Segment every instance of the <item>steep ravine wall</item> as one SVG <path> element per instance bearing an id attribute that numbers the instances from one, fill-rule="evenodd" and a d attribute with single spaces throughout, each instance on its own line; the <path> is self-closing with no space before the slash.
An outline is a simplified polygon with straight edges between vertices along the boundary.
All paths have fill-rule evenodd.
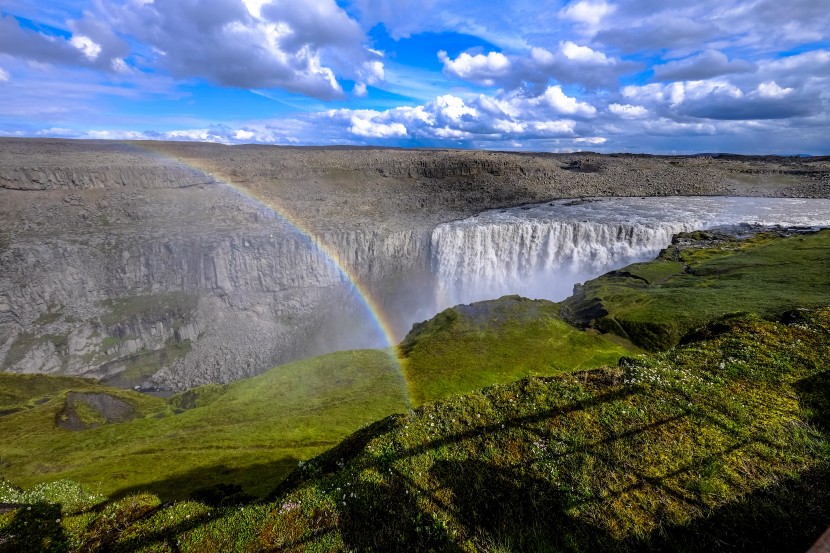
<path id="1" fill-rule="evenodd" d="M 413 322 L 429 318 L 436 309 L 430 233 L 438 225 L 492 208 L 578 196 L 695 194 L 830 197 L 830 161 L 826 159 L 766 158 L 658 158 L 650 156 L 604 156 L 588 153 L 562 155 L 412 150 L 230 147 L 214 144 L 0 139 L 0 370 L 94 375 L 123 386 L 148 385 L 179 389 L 207 382 L 225 382 L 260 372 L 278 363 L 340 348 L 382 345 L 384 338 L 352 283 L 309 245 L 309 238 L 288 223 L 293 222 L 326 246 L 369 295 L 396 337 L 402 337 Z"/>
<path id="2" fill-rule="evenodd" d="M 349 347 L 378 347 L 386 344 L 350 281 L 328 258 L 311 248 L 309 240 L 283 224 L 241 233 L 140 238 L 132 234 L 93 235 L 14 243 L 0 255 L 0 354 L 4 370 L 94 376 L 132 387 L 148 382 L 177 389 L 209 382 L 225 382 L 259 373 L 265 368 L 301 357 Z M 414 276 L 427 273 L 428 237 L 411 231 L 381 236 L 373 233 L 345 232 L 326 237 L 345 265 L 362 269 L 351 271 L 390 316 L 398 334 L 414 321 L 393 316 L 397 313 L 415 313 L 420 304 Z M 387 283 L 405 279 L 414 283 L 397 294 Z"/>

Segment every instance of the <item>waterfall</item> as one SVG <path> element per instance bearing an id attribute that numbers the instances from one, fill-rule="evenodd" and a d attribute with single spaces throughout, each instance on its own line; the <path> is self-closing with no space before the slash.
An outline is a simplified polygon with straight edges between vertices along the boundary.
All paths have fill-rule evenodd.
<path id="1" fill-rule="evenodd" d="M 639 224 L 534 220 L 521 222 L 493 223 L 477 225 L 439 225 L 432 234 L 433 261 L 436 278 L 436 302 L 439 310 L 460 303 L 466 303 L 512 294 L 558 301 L 568 296 L 576 283 L 628 264 L 653 258 L 670 243 L 674 234 L 695 229 L 692 223 Z"/>
<path id="2" fill-rule="evenodd" d="M 489 211 L 473 217 L 440 225 L 434 229 L 431 238 L 432 271 L 435 277 L 435 303 L 438 310 L 458 304 L 495 298 L 508 294 L 559 301 L 571 294 L 574 285 L 632 263 L 653 259 L 677 233 L 742 223 L 797 226 L 830 225 L 830 202 L 826 200 L 807 200 L 752 198 L 686 198 L 608 198 L 600 200 L 565 200 L 531 206 Z"/>

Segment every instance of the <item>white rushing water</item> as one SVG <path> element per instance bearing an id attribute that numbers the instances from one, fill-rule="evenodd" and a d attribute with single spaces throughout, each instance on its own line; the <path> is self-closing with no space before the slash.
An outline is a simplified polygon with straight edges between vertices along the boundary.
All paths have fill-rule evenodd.
<path id="1" fill-rule="evenodd" d="M 574 285 L 632 263 L 652 259 L 669 244 L 674 233 L 742 224 L 774 225 L 807 227 L 830 226 L 830 200 L 820 199 L 702 197 L 653 197 L 648 198 L 609 198 L 586 200 L 563 200 L 537 205 L 485 212 L 470 218 L 440 225 L 433 231 L 431 245 L 433 269 L 436 280 L 436 306 L 438 310 L 457 304 L 495 298 L 508 294 L 559 301 L 571 294 Z"/>

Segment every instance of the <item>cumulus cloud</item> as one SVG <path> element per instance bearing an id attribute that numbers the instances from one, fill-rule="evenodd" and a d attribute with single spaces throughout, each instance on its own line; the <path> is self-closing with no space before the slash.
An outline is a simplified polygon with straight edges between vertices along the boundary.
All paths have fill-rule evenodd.
<path id="1" fill-rule="evenodd" d="M 760 83 L 756 91 L 757 95 L 762 98 L 777 99 L 783 98 L 793 93 L 794 89 L 792 88 L 782 88 L 774 81 Z"/>
<path id="2" fill-rule="evenodd" d="M 639 119 L 648 115 L 648 110 L 642 106 L 626 104 L 613 103 L 609 105 L 609 111 L 618 116 L 625 119 Z"/>
<path id="3" fill-rule="evenodd" d="M 493 86 L 500 79 L 510 74 L 511 63 L 507 57 L 499 52 L 490 52 L 486 55 L 478 54 L 472 56 L 467 53 L 463 53 L 453 60 L 443 50 L 438 52 L 438 57 L 444 66 L 444 73 L 449 76 L 476 82 L 488 86 Z"/>
<path id="4" fill-rule="evenodd" d="M 475 54 L 463 53 L 454 59 L 450 58 L 445 51 L 439 51 L 438 56 L 444 66 L 444 73 L 448 76 L 488 86 L 498 85 L 516 88 L 522 83 L 545 85 L 552 79 L 565 84 L 578 84 L 591 88 L 614 85 L 620 75 L 637 67 L 637 64 L 620 60 L 585 45 L 580 45 L 572 41 L 562 41 L 554 51 L 539 47 L 532 47 L 527 55 L 516 55 L 508 56 L 499 52 L 490 52 L 486 54 Z"/>
<path id="5" fill-rule="evenodd" d="M 755 65 L 745 60 L 729 60 L 727 56 L 720 51 L 709 49 L 698 54 L 679 60 L 657 65 L 654 68 L 654 78 L 663 81 L 694 80 L 708 79 L 729 74 L 749 72 L 755 70 Z"/>
<path id="6" fill-rule="evenodd" d="M 384 123 L 373 120 L 373 112 L 365 110 L 361 110 L 352 114 L 350 119 L 351 125 L 348 130 L 352 134 L 363 137 L 378 138 L 402 137 L 407 135 L 407 129 L 401 122 Z"/>
<path id="7" fill-rule="evenodd" d="M 579 121 L 596 115 L 597 110 L 589 104 L 566 95 L 559 86 L 552 86 L 537 96 L 518 91 L 506 92 L 465 99 L 454 95 L 443 95 L 426 104 L 414 107 L 401 107 L 383 111 L 339 109 L 326 112 L 325 117 L 333 124 L 340 125 L 355 137 L 383 139 L 405 138 L 428 143 L 439 143 L 443 141 L 482 142 L 499 143 L 524 140 L 566 138 L 579 138 Z"/>
<path id="8" fill-rule="evenodd" d="M 576 2 L 571 3 L 561 10 L 559 14 L 561 18 L 566 19 L 585 24 L 592 28 L 598 26 L 605 17 L 615 12 L 617 7 L 602 0 L 597 1 L 587 0 L 581 0 Z"/>
<path id="9" fill-rule="evenodd" d="M 574 139 L 574 143 L 581 144 L 585 144 L 598 145 L 603 144 L 608 141 L 606 137 L 582 137 Z"/>
<path id="10" fill-rule="evenodd" d="M 654 83 L 642 86 L 630 86 L 622 89 L 622 95 L 641 104 L 649 105 L 661 115 L 673 118 L 688 117 L 723 120 L 750 120 L 783 119 L 812 115 L 821 105 L 820 100 L 806 91 L 799 95 L 793 88 L 783 88 L 773 81 L 763 82 L 753 88 L 741 88 L 724 80 L 701 80 L 662 84 Z"/>
<path id="11" fill-rule="evenodd" d="M 343 96 L 339 77 L 361 83 L 357 92 L 384 79 L 383 54 L 367 47 L 368 39 L 358 23 L 332 0 L 318 0 L 300 3 L 289 0 L 203 0 L 199 2 L 181 2 L 177 0 L 123 0 L 117 3 L 98 3 L 80 19 L 64 21 L 65 31 L 52 30 L 52 35 L 24 27 L 12 16 L 0 15 L 0 52 L 32 63 L 45 64 L 78 65 L 123 74 L 136 70 L 152 71 L 161 66 L 178 78 L 201 78 L 222 86 L 246 88 L 279 88 L 325 99 Z M 123 40 L 121 36 L 130 37 L 133 49 Z"/>
<path id="12" fill-rule="evenodd" d="M 378 54 L 365 46 L 366 38 L 358 23 L 332 0 L 301 3 L 285 0 L 260 1 L 216 0 L 195 3 L 172 0 L 131 0 L 129 4 L 111 12 L 115 25 L 136 37 L 151 48 L 158 62 L 178 77 L 200 77 L 224 86 L 247 88 L 278 88 L 326 99 L 342 96 L 343 92 L 337 80 L 337 75 L 371 84 L 383 78 L 383 65 Z"/>
<path id="13" fill-rule="evenodd" d="M 582 102 L 573 97 L 567 96 L 562 90 L 561 86 L 558 85 L 547 88 L 542 96 L 530 100 L 531 105 L 541 105 L 545 104 L 554 110 L 557 114 L 591 116 L 597 112 L 596 108 L 586 102 Z"/>
<path id="14" fill-rule="evenodd" d="M 0 15 L 0 53 L 16 58 L 40 64 L 51 64 L 72 65 L 92 67 L 109 71 L 113 69 L 113 60 L 123 58 L 128 52 L 128 46 L 106 27 L 88 17 L 76 21 L 72 20 L 68 21 L 69 37 L 50 35 L 45 33 L 22 27 L 16 18 L 9 15 Z"/>
<path id="15" fill-rule="evenodd" d="M 697 52 L 734 46 L 746 52 L 748 48 L 760 51 L 785 49 L 789 46 L 826 40 L 830 21 L 830 12 L 822 3 L 811 0 L 794 0 L 788 3 L 775 0 L 758 0 L 750 3 L 737 0 L 702 0 L 682 4 L 649 0 L 617 0 L 617 11 L 602 20 L 594 38 L 601 43 L 629 52 L 646 51 L 660 53 L 690 48 Z"/>

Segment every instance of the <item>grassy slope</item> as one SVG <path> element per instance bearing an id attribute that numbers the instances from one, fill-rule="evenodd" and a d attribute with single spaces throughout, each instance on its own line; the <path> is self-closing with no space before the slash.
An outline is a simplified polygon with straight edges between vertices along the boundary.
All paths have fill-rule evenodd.
<path id="1" fill-rule="evenodd" d="M 391 417 L 355 435 L 287 482 L 278 502 L 219 509 L 187 501 L 162 508 L 156 495 L 135 496 L 105 507 L 106 517 L 91 512 L 26 536 L 37 541 L 55 531 L 77 549 L 147 544 L 164 550 L 177 539 L 196 549 L 254 545 L 394 549 L 404 543 L 451 549 L 590 549 L 596 545 L 665 547 L 681 537 L 686 548 L 706 550 L 725 534 L 770 551 L 792 538 L 802 545 L 830 518 L 830 476 L 824 432 L 828 427 L 828 312 L 790 327 L 756 320 L 724 322 L 725 337 L 629 363 L 625 367 L 499 386 L 422 408 L 412 417 Z M 135 489 L 127 480 L 164 497 L 180 497 L 188 490 L 218 482 L 241 482 L 257 493 L 281 479 L 297 457 L 309 457 L 366 421 L 403 409 L 404 399 L 374 411 L 375 401 L 390 399 L 377 390 L 400 389 L 397 374 L 382 370 L 381 383 L 360 388 L 365 376 L 335 355 L 292 365 L 273 396 L 263 393 L 277 372 L 226 387 L 207 387 L 176 399 L 176 405 L 198 407 L 179 415 L 60 435 L 34 436 L 43 429 L 19 413 L 0 418 L 0 432 L 21 431 L 11 442 L 37 445 L 15 459 L 0 450 L 2 472 L 28 474 L 18 482 L 28 484 L 70 474 L 85 482 L 105 481 L 106 491 Z M 826 293 L 828 232 L 779 241 L 763 237 L 719 249 L 679 251 L 679 259 L 632 267 L 585 287 L 616 291 L 604 299 L 609 306 L 631 301 L 628 317 L 650 313 L 660 324 L 650 328 L 676 337 L 724 312 L 757 310 L 766 315 L 780 313 L 787 305 L 820 303 Z M 417 369 L 444 377 L 451 394 L 459 365 L 440 367 L 440 355 L 416 340 L 404 345 L 411 383 L 417 393 Z M 454 336 L 464 315 L 421 328 L 422 343 L 438 347 L 448 335 L 474 346 L 481 333 L 473 327 Z M 502 341 L 523 336 L 496 331 L 489 351 L 518 355 L 520 350 Z M 19 395 L 8 403 L 28 403 L 30 415 L 47 408 Z M 115 459 L 130 470 L 122 481 L 112 467 Z M 544 343 L 527 334 L 528 356 Z M 305 441 L 321 433 L 329 438 L 302 450 Z M 697 274 L 692 281 L 678 271 L 686 265 Z M 6 530 L 24 518 L 5 515 Z M 668 307 L 686 305 L 697 319 Z M 514 305 L 504 323 L 509 329 L 517 312 Z M 506 376 L 497 370 L 478 372 L 498 379 Z M 60 472 L 39 473 L 54 469 L 54 463 L 69 463 Z M 128 525 L 136 521 L 124 535 L 109 530 Z M 332 421 L 342 423 L 334 432 L 324 426 Z M 321 396 L 321 406 L 308 403 L 311 396 Z M 461 355 L 460 367 L 475 368 Z M 788 275 L 775 260 L 796 272 Z M 535 512 L 551 514 L 542 521 Z"/>
<path id="2" fill-rule="evenodd" d="M 689 330 L 730 313 L 751 312 L 768 317 L 775 317 L 795 307 L 811 307 L 830 305 L 830 231 L 826 230 L 815 234 L 779 238 L 773 235 L 760 235 L 747 240 L 727 242 L 713 247 L 684 249 L 671 246 L 658 261 L 630 266 L 586 283 L 580 292 L 563 303 L 565 312 L 605 332 L 613 332 L 630 339 L 639 346 L 656 351 L 676 345 Z M 598 315 L 600 308 L 606 312 Z"/>
<path id="3" fill-rule="evenodd" d="M 48 523 L 25 513 L 0 515 L 0 527 L 17 527 L 19 544 L 28 537 L 42 547 L 47 534 L 71 549 L 180 551 L 239 550 L 330 551 L 334 550 L 551 551 L 642 550 L 664 549 L 686 551 L 737 550 L 766 551 L 803 550 L 822 532 L 830 516 L 830 425 L 825 408 L 830 387 L 830 309 L 802 313 L 791 326 L 750 317 L 730 319 L 711 328 L 704 341 L 625 361 L 620 366 L 546 378 L 531 378 L 424 406 L 409 415 L 392 416 L 361 430 L 294 473 L 272 500 L 222 509 L 190 501 L 163 506 L 153 496 L 134 496 L 95 512 L 70 516 L 32 536 L 21 529 L 22 522 Z"/>
<path id="4" fill-rule="evenodd" d="M 145 401 L 154 407 L 142 409 L 145 419 L 73 433 L 55 427 L 54 420 L 68 391 L 113 390 L 81 379 L 10 375 L 4 376 L 9 397 L 35 407 L 26 412 L 0 417 L 0 431 L 10 438 L 0 445 L 0 474 L 25 487 L 60 478 L 73 478 L 108 496 L 146 489 L 165 499 L 182 499 L 194 490 L 220 483 L 240 484 L 248 494 L 264 495 L 302 460 L 316 455 L 362 425 L 409 408 L 402 377 L 384 351 L 339 352 L 279 367 L 262 375 L 225 386 L 209 384 L 173 397 L 168 407 L 159 400 L 128 391 L 111 391 L 116 397 L 129 396 L 129 402 Z M 418 401 L 433 400 L 534 374 L 546 375 L 616 362 L 623 355 L 632 351 L 598 335 L 573 328 L 557 318 L 558 305 L 510 297 L 447 311 L 411 334 L 404 350 L 409 393 Z M 57 387 L 50 400 L 38 405 L 49 386 Z M 461 313 L 452 324 L 443 324 L 449 313 Z M 470 317 L 471 308 L 487 320 Z"/>
<path id="5" fill-rule="evenodd" d="M 531 300 L 515 296 L 507 296 L 500 299 L 449 308 L 428 321 L 416 325 L 401 344 L 401 350 L 414 401 L 419 404 L 458 394 L 468 393 L 492 384 L 511 382 L 527 376 L 538 375 L 544 376 L 616 363 L 620 357 L 638 350 L 595 332 L 582 331 L 562 321 L 558 304 L 543 300 Z"/>
<path id="6" fill-rule="evenodd" d="M 381 351 L 354 351 L 330 355 L 281 366 L 262 375 L 225 386 L 212 386 L 190 393 L 189 402 L 203 405 L 174 415 L 162 400 L 128 391 L 118 391 L 85 381 L 71 386 L 74 391 L 107 391 L 134 403 L 143 401 L 155 407 L 141 411 L 146 414 L 155 411 L 161 418 L 150 416 L 133 421 L 74 433 L 55 428 L 54 417 L 64 404 L 65 388 L 49 400 L 26 411 L 0 417 L 0 473 L 22 486 L 59 478 L 73 478 L 107 495 L 145 489 L 165 498 L 184 498 L 193 490 L 221 482 L 241 484 L 248 493 L 263 494 L 295 467 L 298 459 L 308 458 L 331 446 L 363 424 L 408 408 L 399 375 L 387 354 Z M 47 386 L 53 379 L 25 377 L 34 386 Z M 8 374 L 4 382 L 21 378 Z M 42 393 L 38 388 L 29 390 L 34 395 Z M 221 401 L 208 402 L 221 396 Z"/>

